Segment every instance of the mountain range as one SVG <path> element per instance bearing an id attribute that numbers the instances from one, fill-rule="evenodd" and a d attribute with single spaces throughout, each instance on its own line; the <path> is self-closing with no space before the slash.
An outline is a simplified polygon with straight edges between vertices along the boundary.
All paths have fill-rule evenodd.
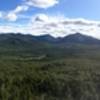
<path id="1" fill-rule="evenodd" d="M 4 58 L 4 55 L 9 57 L 10 56 L 15 56 L 13 55 L 22 56 L 48 56 L 54 58 L 54 57 L 59 58 L 67 56 L 71 56 L 82 55 L 96 55 L 97 51 L 99 54 L 100 48 L 100 40 L 92 37 L 91 36 L 87 36 L 80 33 L 72 34 L 64 37 L 60 37 L 56 38 L 50 35 L 46 34 L 47 35 L 38 36 L 28 35 L 30 34 L 25 35 L 20 33 L 15 34 L 14 33 L 0 34 L 0 58 L 3 55 Z"/>
<path id="2" fill-rule="evenodd" d="M 30 34 L 25 35 L 20 33 L 14 34 L 15 33 L 10 33 L 8 34 L 0 34 L 0 43 L 4 43 L 19 44 L 24 44 L 25 46 L 25 42 L 27 44 L 42 43 L 52 43 L 56 44 L 54 43 L 59 44 L 86 44 L 86 45 L 90 44 L 88 45 L 93 44 L 91 45 L 95 44 L 99 45 L 100 44 L 100 40 L 92 37 L 90 36 L 84 35 L 80 33 L 72 34 L 64 37 L 60 37 L 56 38 L 48 34 L 39 36 L 28 35 Z"/>

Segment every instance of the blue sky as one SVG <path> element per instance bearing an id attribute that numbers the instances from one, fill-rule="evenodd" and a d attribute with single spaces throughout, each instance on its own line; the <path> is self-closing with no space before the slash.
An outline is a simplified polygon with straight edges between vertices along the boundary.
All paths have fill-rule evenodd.
<path id="1" fill-rule="evenodd" d="M 100 20 L 100 0 L 59 0 L 59 3 L 58 4 L 51 7 L 49 7 L 45 9 L 32 6 L 28 11 L 27 11 L 23 13 L 30 15 L 28 16 L 38 13 L 42 13 L 40 12 L 53 15 L 55 14 L 59 14 L 57 13 L 65 15 L 66 17 L 73 18 L 80 18 L 78 17 L 85 18 L 95 20 Z M 21 5 L 26 1 L 24 0 L 0 0 L 0 11 L 2 11 L 6 12 L 11 10 L 16 9 L 17 6 Z"/>
<path id="2" fill-rule="evenodd" d="M 35 35 L 46 34 L 50 34 L 54 36 L 64 36 L 70 33 L 81 32 L 85 34 L 91 35 L 97 37 L 97 38 L 100 37 L 99 31 L 100 31 L 100 9 L 100 0 L 0 0 L 0 32 L 18 32 L 29 33 Z M 46 29 L 45 27 L 46 25 Z M 34 28 L 34 32 L 33 30 Z"/>

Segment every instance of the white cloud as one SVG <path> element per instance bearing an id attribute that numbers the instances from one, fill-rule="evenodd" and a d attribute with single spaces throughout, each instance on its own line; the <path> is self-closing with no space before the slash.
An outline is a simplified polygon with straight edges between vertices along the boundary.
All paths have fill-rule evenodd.
<path id="1" fill-rule="evenodd" d="M 9 21 L 15 21 L 19 18 L 19 14 L 22 12 L 28 11 L 30 7 L 44 8 L 52 7 L 53 6 L 57 4 L 58 2 L 58 0 L 23 0 L 23 3 L 22 4 L 17 6 L 15 9 L 8 12 L 5 12 L 1 13 L 0 11 L 0 18 L 5 19 Z M 38 19 L 45 20 L 44 18 L 48 19 L 47 18 L 45 15 L 41 15 L 41 18 Z"/>
<path id="2" fill-rule="evenodd" d="M 2 18 L 3 14 L 4 13 L 0 12 L 0 18 Z"/>
<path id="3" fill-rule="evenodd" d="M 27 0 L 27 4 L 30 6 L 41 8 L 46 8 L 51 7 L 57 4 L 58 4 L 58 0 Z"/>
<path id="4" fill-rule="evenodd" d="M 21 26 L 20 24 L 20 26 L 18 25 L 16 26 L 12 24 L 13 25 L 0 26 L 0 32 L 14 32 L 29 33 L 35 35 L 46 34 L 50 34 L 56 37 L 61 36 L 62 36 L 62 37 L 67 35 L 70 34 L 78 32 L 88 35 L 93 36 L 100 39 L 100 22 L 98 21 L 93 21 L 80 18 L 74 19 L 70 19 L 65 17 L 57 16 L 48 16 L 44 14 L 36 14 L 38 15 L 34 15 L 30 21 L 30 22 L 26 24 Z"/>
<path id="5" fill-rule="evenodd" d="M 37 14 L 37 15 L 33 17 L 32 21 L 35 22 L 33 21 L 37 22 L 35 21 L 42 22 L 48 22 L 49 20 L 48 16 L 47 16 L 44 14 Z"/>
<path id="6" fill-rule="evenodd" d="M 18 17 L 15 13 L 11 12 L 9 13 L 3 17 L 5 19 L 11 21 L 16 21 Z"/>
<path id="7" fill-rule="evenodd" d="M 95 25 L 99 25 L 97 24 L 100 23 L 100 22 L 87 20 L 82 18 L 77 18 L 79 19 L 67 19 L 61 22 L 66 25 L 67 24 L 72 24 L 85 26 L 91 26 L 95 24 Z"/>
<path id="8" fill-rule="evenodd" d="M 29 10 L 27 9 L 30 7 L 23 5 L 19 6 L 18 6 L 13 10 L 6 13 L 7 12 L 0 13 L 0 18 L 5 19 L 9 21 L 16 21 L 19 17 L 19 13 Z"/>
<path id="9" fill-rule="evenodd" d="M 18 6 L 11 12 L 15 13 L 19 13 L 25 11 L 27 11 L 29 7 L 25 5 L 21 5 L 19 6 Z"/>

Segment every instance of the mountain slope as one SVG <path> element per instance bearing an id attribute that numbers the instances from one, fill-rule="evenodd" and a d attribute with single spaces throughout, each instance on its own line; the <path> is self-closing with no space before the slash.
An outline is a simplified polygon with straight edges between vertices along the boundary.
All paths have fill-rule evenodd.
<path id="1" fill-rule="evenodd" d="M 100 44 L 100 40 L 96 39 L 92 37 L 88 36 L 78 33 L 70 35 L 69 35 L 65 37 L 60 40 L 61 43 L 69 43 L 72 44 L 70 43 L 78 44 L 76 43 L 81 44 Z"/>
<path id="2" fill-rule="evenodd" d="M 57 39 L 48 34 L 45 35 L 38 36 L 34 36 L 34 37 L 37 41 L 50 42 L 55 42 L 56 40 Z"/>
<path id="3" fill-rule="evenodd" d="M 81 34 L 80 33 L 72 34 L 62 38 L 55 38 L 50 35 L 46 34 L 47 35 L 36 36 L 28 35 L 24 35 L 19 33 L 17 34 L 10 33 L 8 34 L 0 34 L 0 42 L 5 43 L 5 41 L 9 42 L 10 41 L 15 42 L 15 44 L 20 43 L 21 45 L 22 42 L 28 44 L 26 43 L 34 44 L 34 42 L 39 43 L 39 42 L 42 43 L 40 42 L 47 43 L 45 42 L 52 43 L 74 43 L 78 44 L 76 43 L 87 44 L 100 44 L 100 40 L 97 39 L 92 37 Z"/>

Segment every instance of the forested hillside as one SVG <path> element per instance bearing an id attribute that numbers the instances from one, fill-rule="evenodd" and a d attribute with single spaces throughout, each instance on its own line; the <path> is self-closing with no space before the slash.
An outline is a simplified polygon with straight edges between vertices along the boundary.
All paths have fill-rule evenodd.
<path id="1" fill-rule="evenodd" d="M 99 90 L 100 84 L 100 40 L 95 39 L 91 37 L 86 36 L 79 34 L 68 36 L 64 38 L 54 38 L 50 36 L 46 35 L 47 36 L 40 36 L 38 37 L 29 35 L 15 34 L 1 34 L 0 37 L 0 100 L 99 100 L 100 98 L 100 88 Z"/>

